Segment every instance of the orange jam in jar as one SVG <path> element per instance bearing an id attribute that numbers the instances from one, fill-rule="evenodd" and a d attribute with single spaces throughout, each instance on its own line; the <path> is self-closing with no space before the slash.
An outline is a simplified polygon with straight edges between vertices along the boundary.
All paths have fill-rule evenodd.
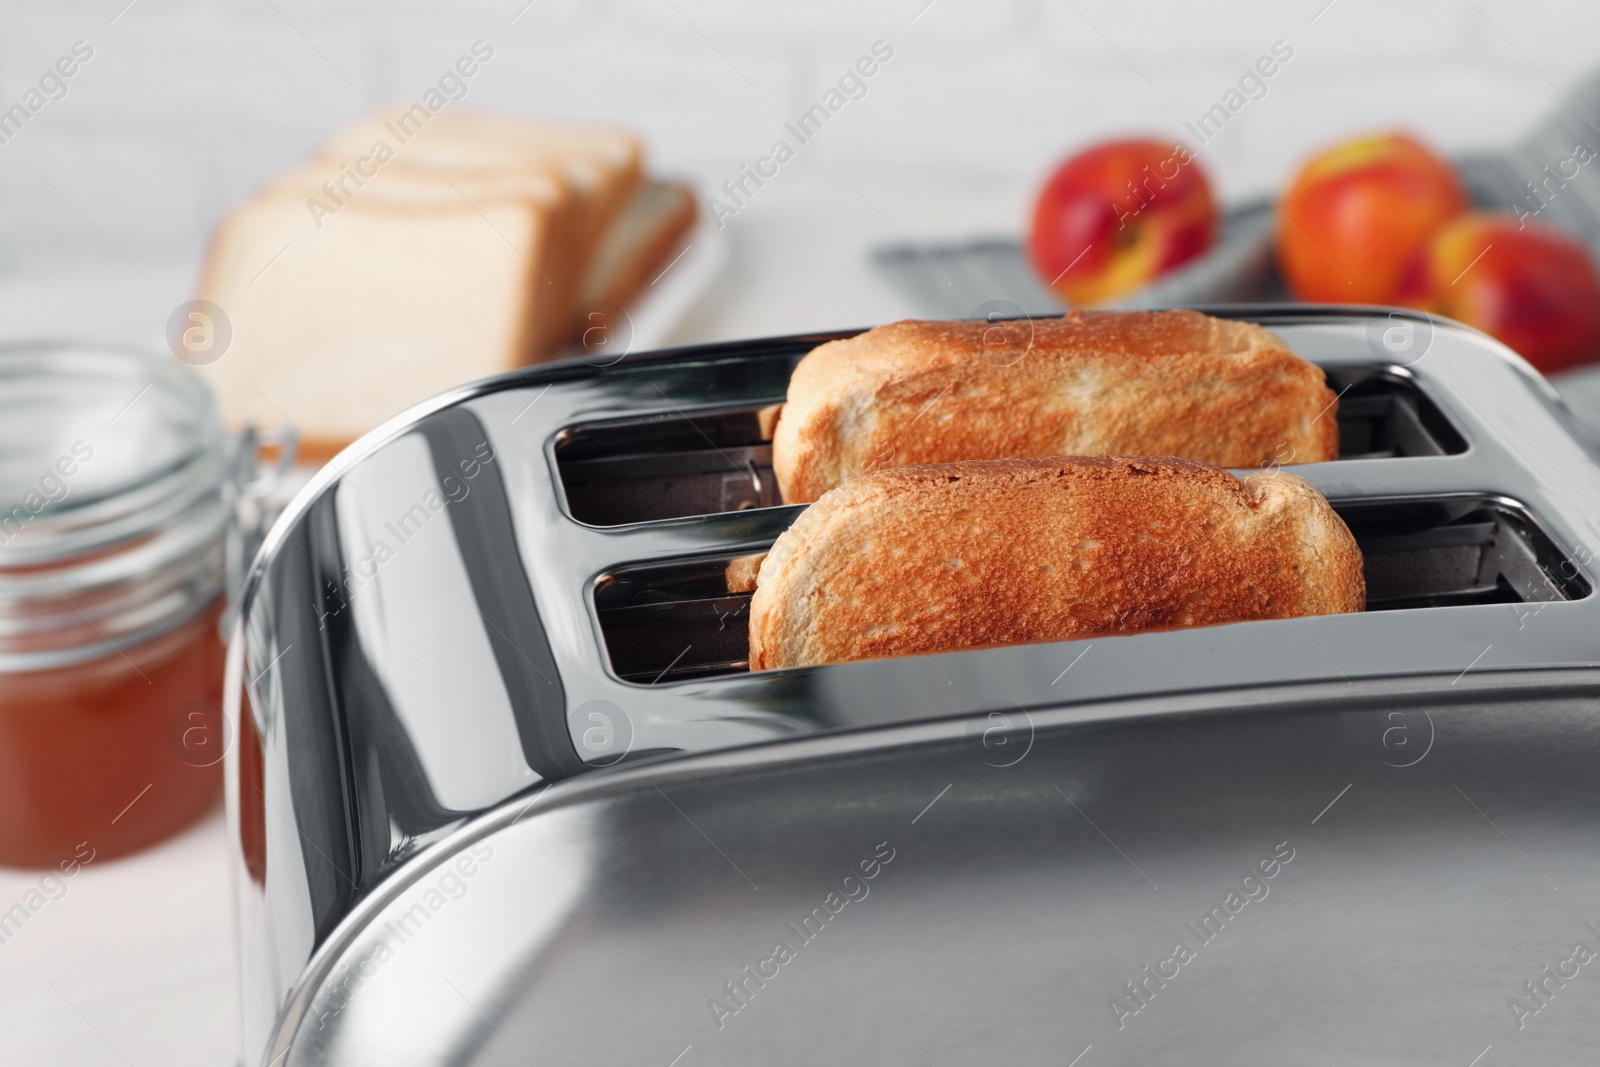
<path id="1" fill-rule="evenodd" d="M 219 636 L 226 536 L 226 441 L 210 393 L 193 373 L 165 355 L 83 346 L 28 345 L 0 349 L 0 866 L 53 867 L 89 846 L 96 860 L 130 852 L 170 836 L 212 808 L 219 798 L 225 744 L 220 710 L 224 653 Z"/>

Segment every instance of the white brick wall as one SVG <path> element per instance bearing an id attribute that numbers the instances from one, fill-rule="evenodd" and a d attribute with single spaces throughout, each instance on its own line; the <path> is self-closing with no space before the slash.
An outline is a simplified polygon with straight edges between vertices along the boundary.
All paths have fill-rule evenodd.
<path id="1" fill-rule="evenodd" d="M 1294 58 L 1204 152 L 1215 180 L 1228 195 L 1278 184 L 1299 155 L 1331 137 L 1373 127 L 1412 126 L 1450 150 L 1502 144 L 1528 126 L 1600 59 L 1600 6 L 1586 0 L 1332 0 L 1232 0 L 1220 3 L 1030 0 L 534 0 L 439 0 L 134 0 L 60 0 L 50 5 L 7 0 L 0 4 L 0 109 L 14 103 L 75 40 L 89 40 L 96 56 L 15 140 L 0 146 L 0 270 L 20 273 L 69 259 L 126 256 L 138 265 L 193 254 L 225 206 L 268 175 L 291 164 L 316 138 L 380 100 L 417 95 L 477 38 L 494 45 L 495 57 L 472 82 L 469 103 L 551 116 L 625 122 L 647 134 L 656 168 L 694 176 L 709 191 L 758 155 L 877 38 L 891 42 L 896 56 L 732 225 L 815 201 L 856 200 L 846 177 L 883 208 L 936 193 L 1010 197 L 1021 209 L 1044 167 L 1086 139 L 1132 131 L 1177 136 L 1279 38 L 1295 47 Z"/>

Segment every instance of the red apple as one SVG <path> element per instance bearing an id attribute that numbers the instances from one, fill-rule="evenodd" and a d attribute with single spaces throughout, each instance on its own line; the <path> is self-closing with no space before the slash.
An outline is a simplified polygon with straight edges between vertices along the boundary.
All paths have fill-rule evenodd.
<path id="1" fill-rule="evenodd" d="M 1105 143 L 1068 159 L 1055 170 L 1037 198 L 1032 224 L 1029 253 L 1040 276 L 1070 305 L 1097 305 L 1140 287 L 1208 250 L 1216 230 L 1216 212 L 1209 183 L 1185 146 L 1152 140 L 1130 140 Z"/>
<path id="2" fill-rule="evenodd" d="M 1283 199 L 1277 241 L 1279 263 L 1290 287 L 1302 300 L 1344 303 L 1392 303 L 1408 269 L 1432 235 L 1467 206 L 1466 196 L 1450 165 L 1408 135 L 1392 134 L 1359 138 L 1324 150 L 1302 166 Z"/>
<path id="3" fill-rule="evenodd" d="M 1436 234 L 1409 274 L 1399 301 L 1464 322 L 1503 341 L 1545 374 L 1600 359 L 1600 281 L 1585 246 L 1558 230 L 1500 213 L 1479 212 L 1461 215 Z"/>

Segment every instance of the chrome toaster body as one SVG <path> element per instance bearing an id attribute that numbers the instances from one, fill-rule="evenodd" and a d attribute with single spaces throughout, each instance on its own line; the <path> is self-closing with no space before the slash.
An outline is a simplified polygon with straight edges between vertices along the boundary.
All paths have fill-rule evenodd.
<path id="1" fill-rule="evenodd" d="M 321 472 L 269 534 L 244 590 L 230 665 L 229 813 L 238 899 L 247 1064 L 1003 1062 L 1360 1062 L 1467 1062 L 1490 1044 L 1510 1062 L 1555 1062 L 1600 1035 L 1596 997 L 1580 977 L 1523 988 L 1574 966 L 1574 942 L 1599 950 L 1600 818 L 1596 690 L 1600 683 L 1600 475 L 1592 445 L 1539 376 L 1503 347 L 1465 328 L 1400 312 L 1292 307 L 1215 309 L 1272 327 L 1340 391 L 1341 460 L 1293 468 L 1331 499 L 1364 547 L 1371 600 L 1365 613 L 751 674 L 744 666 L 745 599 L 722 584 L 728 559 L 766 547 L 802 510 L 778 502 L 760 411 L 782 400 L 792 365 L 815 344 L 847 333 L 725 344 L 530 369 L 455 391 L 383 427 Z"/>

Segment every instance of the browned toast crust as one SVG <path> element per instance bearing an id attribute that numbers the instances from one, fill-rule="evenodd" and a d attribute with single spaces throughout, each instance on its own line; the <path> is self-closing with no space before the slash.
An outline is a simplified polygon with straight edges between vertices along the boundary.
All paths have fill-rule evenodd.
<path id="1" fill-rule="evenodd" d="M 1114 454 L 1174 455 L 1232 468 L 1328 461 L 1338 456 L 1337 404 L 1320 368 L 1296 356 L 1272 332 L 1253 324 L 1218 319 L 1191 311 L 1078 312 L 1059 318 L 996 323 L 904 320 L 814 348 L 796 368 L 773 440 L 774 469 L 785 502 L 803 504 L 860 475 L 896 466 L 978 459 Z"/>
<path id="2" fill-rule="evenodd" d="M 1361 611 L 1366 597 L 1361 553 L 1349 531 L 1320 494 L 1303 480 L 1280 471 L 1260 471 L 1242 480 L 1212 466 L 1175 458 L 1073 457 L 983 461 L 898 468 L 851 481 L 814 504 L 779 538 L 762 563 L 750 609 L 750 665 L 757 670 L 1263 619 Z"/>

